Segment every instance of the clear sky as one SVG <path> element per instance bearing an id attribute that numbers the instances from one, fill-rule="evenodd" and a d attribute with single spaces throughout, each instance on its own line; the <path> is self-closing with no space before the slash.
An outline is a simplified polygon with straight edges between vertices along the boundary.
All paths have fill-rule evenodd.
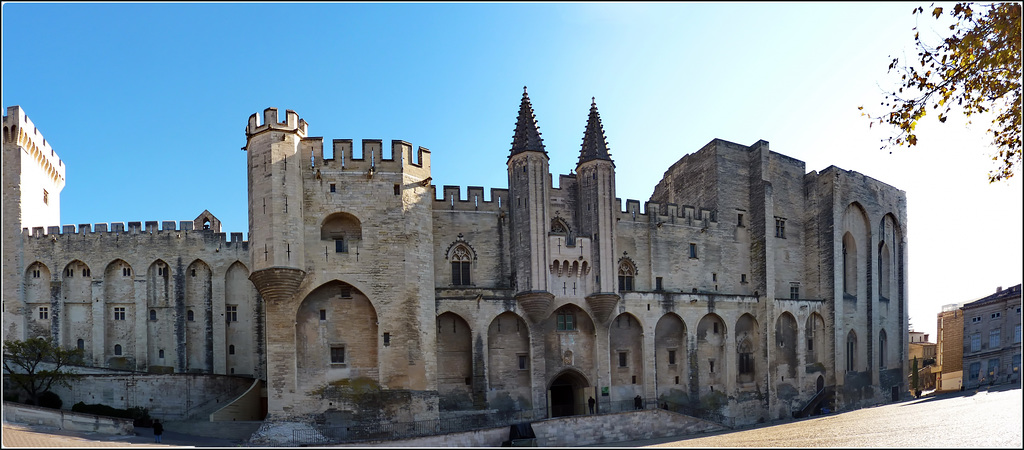
<path id="1" fill-rule="evenodd" d="M 864 174 L 906 191 L 908 200 L 909 303 L 912 327 L 935 336 L 935 317 L 943 304 L 969 301 L 1022 282 L 1022 173 L 1008 183 L 988 184 L 986 175 L 993 166 L 985 119 L 968 127 L 959 115 L 942 126 L 930 120 L 919 127 L 919 147 L 879 150 L 887 129 L 870 128 L 857 106 L 881 113 L 882 90 L 895 86 L 898 77 L 887 73 L 890 56 L 913 57 L 913 27 L 920 26 L 922 38 L 936 40 L 945 29 L 929 16 L 913 16 L 911 10 L 931 3 L 626 3 L 372 4 L 278 3 L 3 4 L 2 106 L 21 105 L 66 165 L 67 184 L 61 194 L 62 224 L 194 219 L 206 208 L 223 221 L 223 232 L 247 232 L 245 126 L 248 116 L 269 107 L 294 110 L 309 123 L 310 135 L 326 139 L 401 139 L 432 150 L 433 184 L 498 188 L 507 188 L 506 163 L 523 86 L 527 85 L 555 176 L 575 168 L 591 100 L 595 96 L 617 171 L 617 197 L 646 201 L 667 167 L 716 138 L 748 145 L 765 138 L 772 150 L 804 161 L 809 172 L 835 165 Z"/>

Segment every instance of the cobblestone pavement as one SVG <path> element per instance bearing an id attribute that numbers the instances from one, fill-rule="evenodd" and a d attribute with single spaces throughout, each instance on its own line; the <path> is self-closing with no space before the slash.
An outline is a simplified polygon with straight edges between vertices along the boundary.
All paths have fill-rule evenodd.
<path id="1" fill-rule="evenodd" d="M 614 443 L 606 446 L 645 447 L 815 447 L 942 448 L 1021 448 L 1024 423 L 1021 412 L 1024 407 L 1021 386 L 1004 385 L 982 390 L 942 394 L 908 401 L 783 423 L 724 433 L 708 434 L 682 438 L 670 438 Z"/>

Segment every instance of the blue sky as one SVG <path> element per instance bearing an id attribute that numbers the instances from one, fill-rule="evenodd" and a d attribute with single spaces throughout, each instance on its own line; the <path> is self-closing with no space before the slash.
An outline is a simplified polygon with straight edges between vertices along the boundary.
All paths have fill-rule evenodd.
<path id="1" fill-rule="evenodd" d="M 247 232 L 244 126 L 249 115 L 270 107 L 294 110 L 309 123 L 310 135 L 333 139 L 401 139 L 431 149 L 434 184 L 507 188 L 506 161 L 523 86 L 527 85 L 555 176 L 575 167 L 592 96 L 596 99 L 616 167 L 618 198 L 645 201 L 669 165 L 717 137 L 746 145 L 765 138 L 773 150 L 804 161 L 808 171 L 835 166 L 862 173 L 907 191 L 910 315 L 915 329 L 935 333 L 935 315 L 943 304 L 972 300 L 1022 281 L 1022 174 L 1009 183 L 990 185 L 985 176 L 992 167 L 986 120 L 967 127 L 958 116 L 946 124 L 922 123 L 919 148 L 878 149 L 887 129 L 870 128 L 857 106 L 880 112 L 881 89 L 895 86 L 897 76 L 885 73 L 891 56 L 913 56 L 912 28 L 919 25 L 924 39 L 940 37 L 944 27 L 931 18 L 911 15 L 918 3 L 627 3 L 366 4 L 288 3 L 3 4 L 2 106 L 21 105 L 67 166 L 67 184 L 61 195 L 63 224 L 193 219 L 206 208 L 222 220 L 225 232 Z"/>

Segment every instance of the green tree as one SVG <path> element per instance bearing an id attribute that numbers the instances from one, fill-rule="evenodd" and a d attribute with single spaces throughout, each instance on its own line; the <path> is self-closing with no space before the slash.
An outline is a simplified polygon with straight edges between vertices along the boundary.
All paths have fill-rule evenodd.
<path id="1" fill-rule="evenodd" d="M 3 368 L 12 381 L 25 390 L 28 394 L 32 404 L 38 404 L 39 396 L 55 385 L 70 386 L 67 380 L 73 374 L 66 369 L 68 365 L 79 363 L 84 352 L 80 349 L 66 349 L 62 348 L 50 338 L 43 338 L 35 337 L 24 341 L 16 340 L 5 340 L 3 344 Z"/>
<path id="2" fill-rule="evenodd" d="M 881 105 L 891 110 L 877 117 L 866 114 L 871 120 L 869 126 L 875 123 L 891 125 L 900 132 L 884 140 L 883 149 L 892 145 L 917 146 L 919 137 L 914 130 L 929 108 L 938 110 L 937 119 L 944 124 L 954 106 L 966 116 L 969 124 L 972 115 L 990 112 L 995 116 L 988 131 L 993 137 L 992 143 L 997 152 L 991 157 L 999 166 L 989 173 L 989 182 L 1011 178 L 1021 163 L 1021 3 L 994 3 L 990 4 L 958 3 L 949 12 L 932 4 L 931 16 L 939 20 L 946 11 L 954 22 L 948 29 L 953 33 L 934 48 L 923 41 L 915 26 L 914 42 L 919 52 L 911 64 L 901 64 L 899 58 L 894 58 L 889 66 L 889 72 L 897 71 L 902 74 L 900 84 L 895 92 L 888 93 Z M 924 8 L 916 7 L 912 14 L 924 14 Z"/>

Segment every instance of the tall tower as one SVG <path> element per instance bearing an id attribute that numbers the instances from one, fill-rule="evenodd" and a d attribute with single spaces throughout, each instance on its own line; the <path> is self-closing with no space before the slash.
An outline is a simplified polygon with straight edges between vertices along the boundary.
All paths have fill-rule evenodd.
<path id="1" fill-rule="evenodd" d="M 299 143 L 307 135 L 308 125 L 293 111 L 287 109 L 285 122 L 278 122 L 277 108 L 266 108 L 263 123 L 259 125 L 256 113 L 250 116 L 246 130 L 248 171 L 249 238 L 252 272 L 250 277 L 264 299 L 269 302 L 283 301 L 294 295 L 304 276 L 302 182 Z"/>
<path id="2" fill-rule="evenodd" d="M 593 97 L 578 163 L 576 168 L 579 198 L 577 204 L 577 219 L 581 236 L 591 238 L 591 259 L 595 278 L 591 292 L 587 293 L 586 300 L 598 319 L 603 322 L 607 320 L 619 298 L 615 291 L 616 272 L 615 249 L 615 213 L 617 209 L 615 198 L 615 166 L 609 155 L 608 147 L 595 101 Z"/>
<path id="3" fill-rule="evenodd" d="M 549 159 L 544 147 L 527 91 L 525 86 L 509 157 L 507 162 L 509 182 L 509 195 L 511 223 L 510 232 L 513 285 L 517 300 L 532 321 L 536 323 L 542 320 L 554 297 L 549 291 L 546 267 L 549 190 L 548 184 L 550 176 L 548 163 Z"/>
<path id="4" fill-rule="evenodd" d="M 65 165 L 20 106 L 9 106 L 3 118 L 3 197 L 2 201 L 4 258 L 3 265 L 4 339 L 25 339 L 26 315 L 23 310 L 25 303 L 24 292 L 21 281 L 26 269 L 23 253 L 22 228 L 60 226 L 60 193 L 65 184 Z"/>

